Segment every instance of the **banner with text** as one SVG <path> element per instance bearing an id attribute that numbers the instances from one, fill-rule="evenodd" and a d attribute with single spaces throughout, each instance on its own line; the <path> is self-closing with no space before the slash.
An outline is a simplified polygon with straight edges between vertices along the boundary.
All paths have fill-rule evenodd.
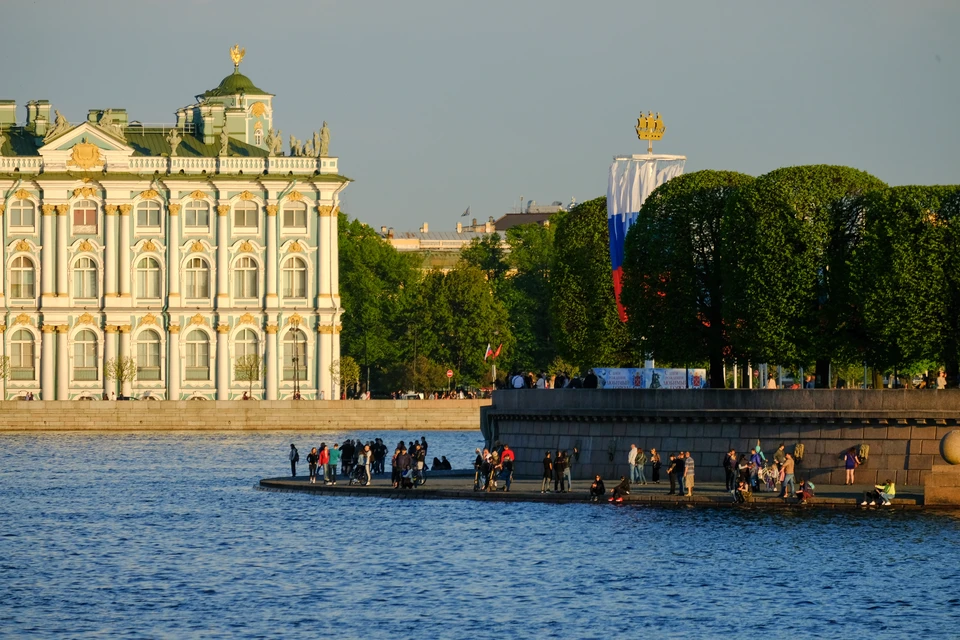
<path id="1" fill-rule="evenodd" d="M 706 369 L 650 368 L 593 368 L 598 380 L 598 388 L 615 389 L 702 389 L 708 387 Z"/>

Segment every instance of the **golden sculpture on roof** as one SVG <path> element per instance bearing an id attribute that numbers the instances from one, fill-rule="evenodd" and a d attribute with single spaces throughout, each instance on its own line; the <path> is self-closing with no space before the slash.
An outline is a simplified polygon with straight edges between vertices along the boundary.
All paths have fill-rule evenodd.
<path id="1" fill-rule="evenodd" d="M 639 140 L 648 140 L 648 153 L 652 153 L 652 141 L 657 140 L 661 140 L 665 131 L 665 126 L 658 111 L 655 116 L 651 111 L 645 117 L 641 112 L 636 129 Z"/>
<path id="2" fill-rule="evenodd" d="M 235 67 L 235 69 L 238 68 L 240 63 L 245 55 L 245 48 L 243 49 L 240 48 L 239 44 L 235 44 L 230 50 L 230 55 Z"/>

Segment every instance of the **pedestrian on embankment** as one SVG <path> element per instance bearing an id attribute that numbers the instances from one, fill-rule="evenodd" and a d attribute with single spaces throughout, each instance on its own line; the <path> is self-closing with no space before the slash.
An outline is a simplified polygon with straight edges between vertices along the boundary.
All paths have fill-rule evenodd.
<path id="1" fill-rule="evenodd" d="M 684 461 L 684 483 L 687 497 L 692 497 L 694 485 L 694 460 L 690 454 L 690 452 L 687 452 L 687 456 Z"/>
<path id="2" fill-rule="evenodd" d="M 546 450 L 545 455 L 542 461 L 543 468 L 541 488 L 541 494 L 543 494 L 550 491 L 550 483 L 553 476 L 553 461 L 550 452 Z"/>
<path id="3" fill-rule="evenodd" d="M 299 454 L 297 449 L 293 443 L 291 443 L 290 448 L 289 456 L 289 460 L 291 465 L 291 471 L 292 477 L 296 478 L 296 466 L 299 460 Z"/>
<path id="4" fill-rule="evenodd" d="M 672 453 L 669 457 L 668 468 L 666 472 L 670 483 L 670 490 L 667 495 L 676 495 L 676 472 L 677 456 Z"/>
<path id="5" fill-rule="evenodd" d="M 853 485 L 855 482 L 855 470 L 859 465 L 859 461 L 857 457 L 855 448 L 852 447 L 844 453 L 844 462 L 846 473 L 846 478 L 845 485 Z"/>
<path id="6" fill-rule="evenodd" d="M 650 459 L 652 472 L 651 480 L 653 484 L 659 484 L 660 482 L 661 459 L 659 454 L 656 449 L 651 449 L 651 455 Z"/>
<path id="7" fill-rule="evenodd" d="M 312 485 L 316 480 L 318 461 L 319 457 L 317 449 L 314 447 L 308 455 L 309 480 Z"/>

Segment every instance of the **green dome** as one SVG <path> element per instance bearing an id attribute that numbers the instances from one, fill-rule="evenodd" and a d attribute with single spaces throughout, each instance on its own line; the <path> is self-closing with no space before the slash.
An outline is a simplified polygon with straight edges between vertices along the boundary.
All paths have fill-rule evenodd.
<path id="1" fill-rule="evenodd" d="M 233 73 L 225 77 L 221 82 L 217 88 L 205 92 L 204 97 L 236 95 L 240 93 L 260 95 L 272 95 L 255 86 L 251 80 L 246 76 L 239 73 L 237 68 Z"/>

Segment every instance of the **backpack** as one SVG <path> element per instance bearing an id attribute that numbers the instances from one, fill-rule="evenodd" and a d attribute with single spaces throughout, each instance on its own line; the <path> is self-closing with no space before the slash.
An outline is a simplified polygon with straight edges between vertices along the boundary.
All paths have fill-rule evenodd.
<path id="1" fill-rule="evenodd" d="M 804 443 L 797 443 L 794 448 L 793 456 L 795 460 L 799 462 L 803 459 L 805 448 Z"/>

